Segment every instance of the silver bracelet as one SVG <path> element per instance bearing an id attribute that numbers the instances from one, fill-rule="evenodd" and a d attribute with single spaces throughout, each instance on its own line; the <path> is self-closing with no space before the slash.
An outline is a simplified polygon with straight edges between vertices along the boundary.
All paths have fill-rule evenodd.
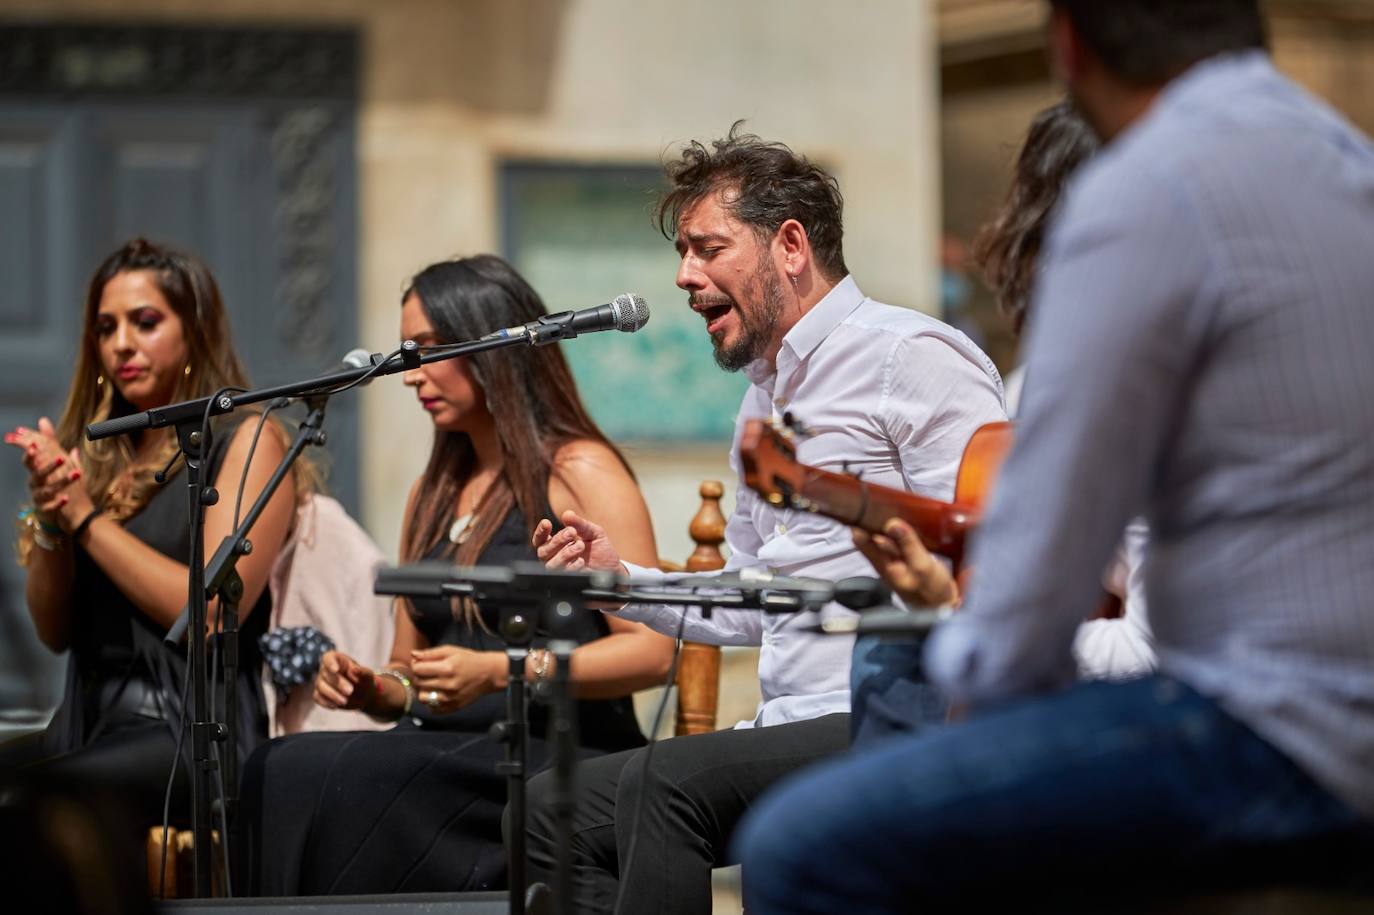
<path id="1" fill-rule="evenodd" d="M 404 717 L 410 715 L 415 697 L 415 691 L 411 679 L 405 674 L 398 670 L 391 668 L 385 668 L 376 672 L 375 676 L 386 677 L 396 680 L 402 687 L 405 695 L 401 716 Z"/>

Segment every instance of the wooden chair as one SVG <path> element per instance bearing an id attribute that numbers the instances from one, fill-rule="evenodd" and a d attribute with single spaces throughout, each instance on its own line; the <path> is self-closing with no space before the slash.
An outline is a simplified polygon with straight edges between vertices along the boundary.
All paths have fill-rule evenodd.
<path id="1" fill-rule="evenodd" d="M 678 702 L 674 734 L 678 736 L 709 732 L 716 729 L 721 663 L 720 646 L 683 641 L 676 679 Z M 696 546 L 684 565 L 661 559 L 659 565 L 665 571 L 701 572 L 719 570 L 726 563 L 719 546 L 724 540 L 726 520 L 719 504 L 725 488 L 719 481 L 703 481 L 699 488 L 702 503 L 689 525 L 689 533 Z"/>

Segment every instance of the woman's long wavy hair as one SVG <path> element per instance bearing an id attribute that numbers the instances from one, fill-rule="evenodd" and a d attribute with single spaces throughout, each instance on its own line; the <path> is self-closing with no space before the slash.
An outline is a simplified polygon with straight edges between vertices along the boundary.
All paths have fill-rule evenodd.
<path id="1" fill-rule="evenodd" d="M 119 393 L 112 379 L 103 376 L 96 325 L 100 302 L 107 282 L 123 272 L 148 271 L 180 322 L 186 345 L 188 370 L 181 375 L 169 402 L 208 396 L 224 386 L 248 388 L 247 376 L 232 344 L 230 326 L 218 287 L 208 267 L 193 255 L 136 237 L 108 256 L 95 271 L 87 290 L 74 376 L 57 432 L 64 449 L 79 448 L 87 487 L 94 503 L 116 520 L 125 520 L 144 508 L 157 484 L 153 474 L 167 464 L 178 447 L 172 428 L 143 433 L 160 437 L 160 444 L 138 461 L 129 436 L 118 436 L 93 442 L 85 440 L 84 427 L 89 424 L 138 411 Z M 313 487 L 314 471 L 309 462 L 297 462 L 295 477 L 299 497 Z M 281 427 L 274 422 L 268 425 L 284 437 Z"/>
<path id="2" fill-rule="evenodd" d="M 1013 181 L 1005 200 L 995 217 L 980 230 L 973 243 L 973 255 L 1004 313 L 1012 320 L 1014 330 L 1019 334 L 1025 320 L 1034 281 L 1036 264 L 1046 229 L 1071 174 L 1097 151 L 1100 144 L 1090 127 L 1066 100 L 1042 111 L 1034 118 L 1016 162 Z"/>
<path id="3" fill-rule="evenodd" d="M 579 439 L 602 442 L 624 459 L 595 424 L 581 401 L 566 361 L 557 345 L 537 347 L 519 346 L 464 357 L 494 419 L 502 460 L 501 472 L 476 508 L 470 534 L 452 553 L 454 563 L 472 565 L 488 545 L 513 505 L 531 526 L 547 513 L 549 478 L 559 473 L 553 459 L 560 446 Z M 441 344 L 471 340 L 498 329 L 532 322 L 548 312 L 538 294 L 506 261 L 490 254 L 433 263 L 414 276 L 403 291 L 402 302 L 414 293 Z M 429 459 L 420 481 L 417 500 L 402 533 L 401 556 L 411 563 L 427 555 L 448 535 L 461 489 L 474 469 L 475 453 L 467 433 L 436 429 Z M 481 622 L 471 601 L 460 601 L 454 612 L 470 623 Z"/>

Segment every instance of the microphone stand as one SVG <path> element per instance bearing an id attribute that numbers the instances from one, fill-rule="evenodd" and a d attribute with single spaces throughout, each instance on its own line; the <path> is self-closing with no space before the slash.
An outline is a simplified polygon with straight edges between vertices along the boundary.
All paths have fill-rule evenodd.
<path id="1" fill-rule="evenodd" d="M 534 628 L 529 619 L 521 609 L 506 607 L 502 609 L 499 631 L 507 646 L 506 650 L 509 666 L 506 693 L 506 719 L 493 725 L 490 733 L 505 746 L 505 761 L 497 765 L 497 771 L 506 774 L 508 801 L 512 822 L 522 825 L 511 832 L 508 854 L 509 911 L 514 915 L 524 915 L 525 903 L 523 888 L 525 883 L 526 843 L 523 827 L 526 817 L 525 783 L 527 772 L 528 723 L 526 702 L 525 663 Z"/>
<path id="2" fill-rule="evenodd" d="M 543 687 L 550 689 L 554 738 L 554 808 L 557 854 L 552 901 L 554 913 L 565 912 L 571 896 L 571 849 L 576 798 L 576 717 L 570 677 L 570 659 L 577 642 L 567 636 L 567 629 L 589 603 L 653 602 L 697 606 L 706 614 L 712 608 L 758 609 L 764 612 L 787 613 L 819 609 L 832 600 L 867 606 L 880 600 L 884 593 L 875 579 L 847 579 L 836 583 L 790 579 L 767 582 L 741 582 L 737 587 L 722 587 L 720 582 L 698 575 L 675 585 L 640 585 L 610 572 L 573 572 L 550 570 L 536 562 L 516 562 L 507 567 L 459 567 L 440 562 L 423 562 L 378 570 L 374 588 L 376 594 L 413 597 L 462 596 L 534 607 L 550 636 L 549 647 L 557 659 L 554 680 Z M 526 796 L 523 758 L 516 760 L 514 747 L 524 748 L 528 723 L 516 707 L 523 697 L 524 648 L 509 647 L 512 662 L 507 697 L 508 720 L 493 729 L 507 744 L 508 805 L 510 810 L 509 911 L 514 915 L 524 915 L 526 902 L 525 869 Z M 523 614 L 509 610 L 501 626 L 505 638 L 507 618 L 519 620 L 522 630 L 529 625 Z"/>
<path id="3" fill-rule="evenodd" d="M 309 411 L 283 458 L 235 531 L 223 539 L 208 564 L 203 562 L 203 508 L 218 503 L 218 490 L 202 485 L 203 460 L 212 446 L 197 427 L 200 420 L 181 420 L 176 427 L 186 458 L 193 515 L 189 572 L 191 598 L 164 638 L 165 643 L 176 646 L 189 631 L 188 659 L 192 685 L 192 819 L 195 895 L 207 895 L 211 887 L 211 775 L 217 767 L 210 748 L 213 741 L 222 747 L 223 810 L 226 827 L 236 814 L 239 757 L 236 685 L 239 659 L 238 642 L 239 605 L 244 585 L 235 567 L 240 557 L 253 551 L 248 534 L 306 446 L 325 444 L 323 424 L 328 395 L 315 393 L 306 398 Z M 215 710 L 207 694 L 213 688 L 206 675 L 208 603 L 218 597 L 222 629 L 220 645 L 224 660 L 225 699 L 222 724 L 214 720 Z M 229 843 L 227 831 L 220 842 Z"/>
<path id="4" fill-rule="evenodd" d="M 463 596 L 500 602 L 504 607 L 501 631 L 511 663 L 507 689 L 507 718 L 492 730 L 506 745 L 506 762 L 499 767 L 507 776 L 510 840 L 508 849 L 509 911 L 512 915 L 524 915 L 526 909 L 525 858 L 527 716 L 525 712 L 524 656 L 535 628 L 542 628 L 550 634 L 548 645 L 557 660 L 553 682 L 542 685 L 550 691 L 554 754 L 554 803 L 558 852 L 552 904 L 554 913 L 566 912 L 571 890 L 571 845 L 575 807 L 576 719 L 570 674 L 570 657 L 577 644 L 566 631 L 585 608 L 583 593 L 589 586 L 609 588 L 617 579 L 609 573 L 555 572 L 536 562 L 513 562 L 510 567 L 459 567 L 432 562 L 379 570 L 374 589 L 375 593 L 410 597 Z M 519 607 L 533 610 L 532 619 Z"/>
<path id="5" fill-rule="evenodd" d="M 194 869 L 193 889 L 196 896 L 209 895 L 211 887 L 210 831 L 211 823 L 209 776 L 212 764 L 209 743 L 213 732 L 216 739 L 220 736 L 211 723 L 208 712 L 206 670 L 206 623 L 208 612 L 204 589 L 203 544 L 204 507 L 218 502 L 217 490 L 202 486 L 203 459 L 210 453 L 211 444 L 201 433 L 202 417 L 187 414 L 176 421 L 176 432 L 186 465 L 190 536 L 188 568 L 188 607 L 193 636 L 188 652 L 188 660 L 192 707 L 192 818 Z"/>
<path id="6" fill-rule="evenodd" d="M 283 398 L 305 397 L 318 421 L 322 423 L 324 403 L 329 394 L 374 376 L 392 374 L 464 355 L 532 341 L 520 336 L 489 338 L 441 347 L 422 355 L 416 342 L 408 340 L 391 356 L 372 355 L 370 367 L 339 371 L 301 381 L 252 391 L 193 399 L 88 425 L 85 435 L 92 441 L 120 434 L 173 426 L 186 463 L 189 525 L 188 600 L 182 615 L 168 632 L 167 640 L 176 642 L 189 630 L 187 651 L 191 689 L 192 776 L 191 781 L 194 872 L 193 894 L 202 898 L 211 895 L 211 819 L 210 778 L 215 766 L 210 750 L 211 740 L 224 741 L 228 727 L 215 721 L 209 703 L 206 665 L 208 602 L 204 556 L 204 508 L 218 502 L 218 491 L 203 480 L 204 462 L 213 449 L 208 419 L 243 406 Z M 232 621 L 227 616 L 225 659 L 237 666 L 237 604 L 243 585 L 233 568 L 238 556 L 252 549 L 245 536 L 272 491 L 264 491 L 243 526 L 215 552 L 220 563 L 211 573 L 211 578 L 234 606 Z M 288 454 L 292 462 L 306 444 L 324 433 L 316 426 L 307 434 L 304 425 Z M 226 716 L 237 725 L 233 702 L 227 700 L 234 681 L 228 680 Z M 274 475 L 274 488 L 289 469 L 289 462 Z M 225 775 L 236 774 L 236 764 Z"/>

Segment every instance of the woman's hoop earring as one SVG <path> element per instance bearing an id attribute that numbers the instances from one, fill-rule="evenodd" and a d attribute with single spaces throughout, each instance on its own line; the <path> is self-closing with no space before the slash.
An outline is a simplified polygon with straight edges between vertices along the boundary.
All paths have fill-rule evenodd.
<path id="1" fill-rule="evenodd" d="M 184 375 L 189 376 L 192 370 L 189 361 L 184 368 Z"/>
<path id="2" fill-rule="evenodd" d="M 103 375 L 98 375 L 96 381 L 97 387 L 103 386 L 105 380 Z"/>

